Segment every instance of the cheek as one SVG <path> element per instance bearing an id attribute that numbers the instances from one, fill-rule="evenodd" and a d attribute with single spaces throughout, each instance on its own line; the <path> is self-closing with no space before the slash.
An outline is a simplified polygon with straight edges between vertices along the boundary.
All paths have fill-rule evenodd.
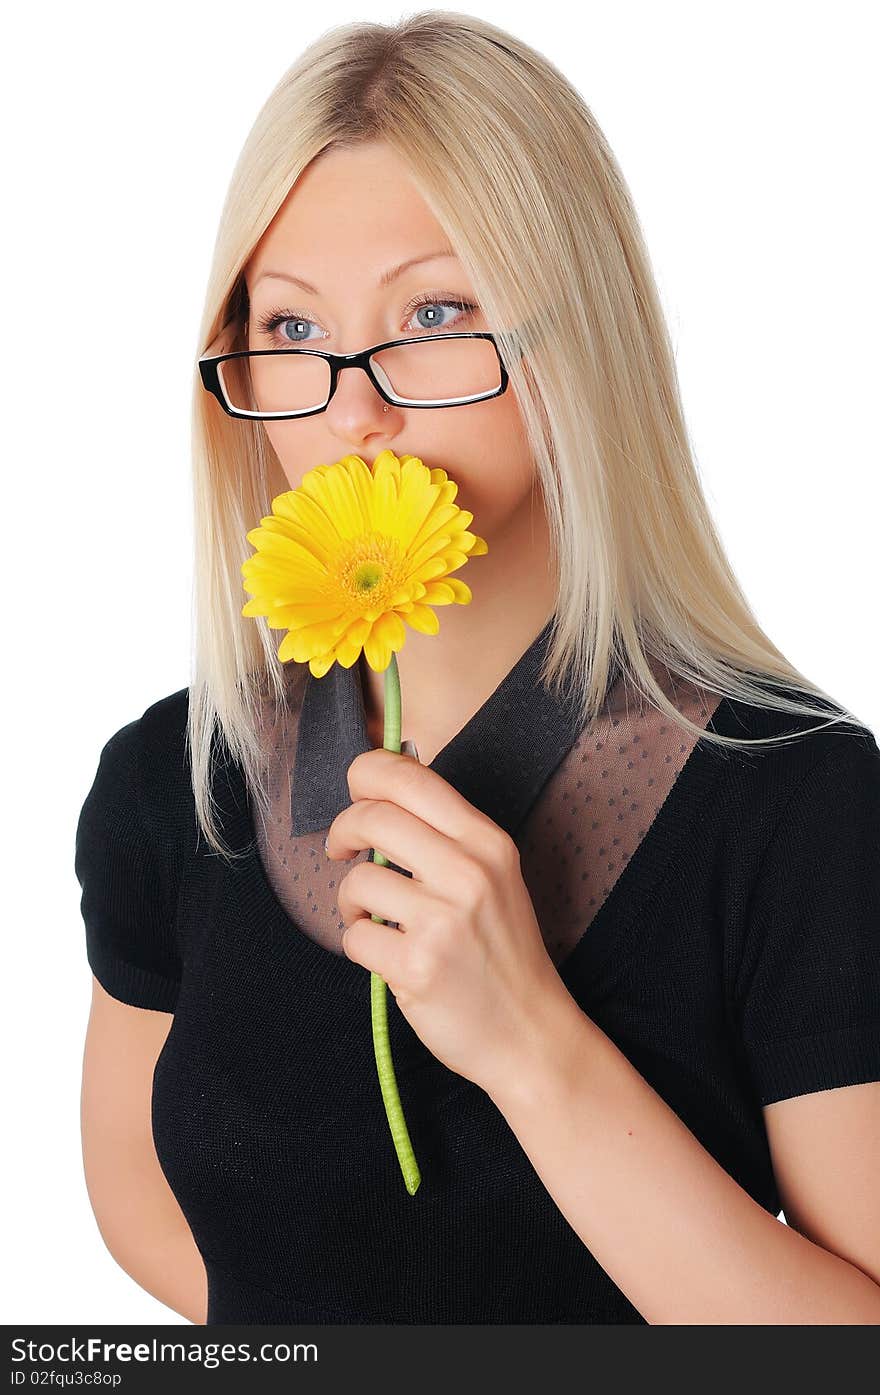
<path id="1" fill-rule="evenodd" d="M 532 493 L 533 475 L 528 461 L 515 459 L 500 449 L 468 469 L 467 487 L 462 483 L 457 500 L 463 508 L 470 510 L 475 515 L 470 529 L 486 537 L 497 533 L 517 514 L 527 506 Z"/>
<path id="2" fill-rule="evenodd" d="M 474 421 L 457 457 L 461 462 L 460 474 L 453 476 L 459 480 L 460 487 L 456 502 L 474 513 L 473 528 L 480 533 L 479 520 L 488 528 L 493 521 L 507 518 L 526 501 L 535 484 L 536 472 L 530 448 L 514 396 L 509 390 L 503 397 L 475 408 L 475 412 L 482 407 L 484 415 Z"/>
<path id="3" fill-rule="evenodd" d="M 318 417 L 301 421 L 263 423 L 264 432 L 279 461 L 282 470 L 290 488 L 298 487 L 303 476 L 309 468 L 320 463 L 332 463 L 327 451 L 326 430 L 312 425 L 312 421 L 319 421 Z M 341 448 L 338 453 L 340 457 L 344 453 Z"/>

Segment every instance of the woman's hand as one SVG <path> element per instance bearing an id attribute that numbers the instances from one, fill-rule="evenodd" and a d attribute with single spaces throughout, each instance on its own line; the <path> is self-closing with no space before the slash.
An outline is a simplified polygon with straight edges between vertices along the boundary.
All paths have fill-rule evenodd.
<path id="1" fill-rule="evenodd" d="M 512 838 L 433 770 L 399 753 L 376 747 L 357 756 L 347 771 L 352 804 L 335 817 L 326 839 L 327 857 L 349 860 L 365 849 L 375 849 L 413 877 L 369 861 L 358 862 L 338 884 L 338 907 L 346 926 L 342 943 L 346 956 L 381 976 L 394 995 L 402 1013 L 429 1050 L 450 1069 L 492 1093 L 540 1047 L 541 1035 L 563 997 L 571 1000 L 547 952 L 531 900 L 521 874 L 518 848 Z M 372 914 L 397 923 L 398 928 L 370 920 Z"/>

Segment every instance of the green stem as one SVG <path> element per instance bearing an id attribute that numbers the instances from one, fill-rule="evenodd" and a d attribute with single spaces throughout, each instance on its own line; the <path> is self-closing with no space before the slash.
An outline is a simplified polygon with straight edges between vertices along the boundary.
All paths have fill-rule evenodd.
<path id="1" fill-rule="evenodd" d="M 412 1146 L 400 1100 L 391 1052 L 387 1019 L 387 985 L 380 975 L 371 972 L 371 1013 L 374 1050 L 381 1093 L 396 1152 L 407 1190 L 413 1196 L 420 1184 L 421 1176 Z M 401 690 L 396 655 L 392 652 L 390 662 L 385 671 L 384 696 L 384 748 L 400 753 L 401 746 Z M 388 866 L 388 858 L 374 849 L 372 859 L 377 865 Z M 380 916 L 370 915 L 373 922 L 386 923 Z"/>

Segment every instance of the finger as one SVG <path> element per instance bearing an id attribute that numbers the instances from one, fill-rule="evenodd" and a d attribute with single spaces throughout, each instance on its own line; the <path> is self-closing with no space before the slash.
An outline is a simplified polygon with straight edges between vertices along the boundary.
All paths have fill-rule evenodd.
<path id="1" fill-rule="evenodd" d="M 347 958 L 382 978 L 396 997 L 400 990 L 399 980 L 402 970 L 401 953 L 404 947 L 403 935 L 399 930 L 381 925 L 377 922 L 362 918 L 356 921 L 343 933 L 342 942 L 343 951 Z"/>
<path id="2" fill-rule="evenodd" d="M 430 877 L 438 886 L 456 875 L 456 867 L 465 854 L 460 845 L 398 804 L 387 800 L 359 798 L 336 816 L 326 834 L 327 857 L 349 860 L 365 849 L 374 849 L 389 861 L 411 873 L 413 877 L 427 884 Z"/>
<path id="3" fill-rule="evenodd" d="M 379 864 L 366 861 L 357 864 L 339 883 L 337 902 L 340 915 L 347 926 L 359 918 L 377 915 L 406 931 L 424 922 L 428 897 L 421 884 Z"/>
<path id="4" fill-rule="evenodd" d="M 372 799 L 393 801 L 449 838 L 474 847 L 489 843 L 493 847 L 501 832 L 495 823 L 475 807 L 433 769 L 399 753 L 376 747 L 358 754 L 348 767 L 347 778 L 352 800 Z"/>

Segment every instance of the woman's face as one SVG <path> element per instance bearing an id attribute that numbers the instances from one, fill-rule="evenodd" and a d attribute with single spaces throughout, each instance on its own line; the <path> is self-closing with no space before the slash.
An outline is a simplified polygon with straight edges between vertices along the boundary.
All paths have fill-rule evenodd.
<path id="1" fill-rule="evenodd" d="M 352 149 L 329 149 L 307 168 L 257 246 L 245 273 L 249 297 L 248 345 L 249 349 L 304 346 L 348 354 L 387 340 L 444 331 L 488 330 L 469 280 L 456 256 L 432 256 L 449 245 L 442 228 L 420 197 L 395 153 L 385 143 L 371 142 Z M 449 408 L 411 409 L 385 403 L 363 371 L 349 367 L 341 372 L 335 393 L 326 411 L 302 419 L 262 423 L 291 488 L 297 487 L 307 469 L 356 453 L 370 465 L 383 449 L 419 457 L 428 468 L 443 467 L 460 487 L 456 502 L 474 514 L 474 529 L 487 538 L 498 538 L 528 497 L 534 483 L 534 466 L 512 386 L 496 398 Z M 379 280 L 386 270 L 412 258 L 422 258 L 383 288 Z M 311 294 L 284 277 L 299 277 L 317 289 Z M 444 301 L 471 302 L 472 312 L 442 305 Z M 260 325 L 276 315 L 282 318 L 268 334 Z"/>

